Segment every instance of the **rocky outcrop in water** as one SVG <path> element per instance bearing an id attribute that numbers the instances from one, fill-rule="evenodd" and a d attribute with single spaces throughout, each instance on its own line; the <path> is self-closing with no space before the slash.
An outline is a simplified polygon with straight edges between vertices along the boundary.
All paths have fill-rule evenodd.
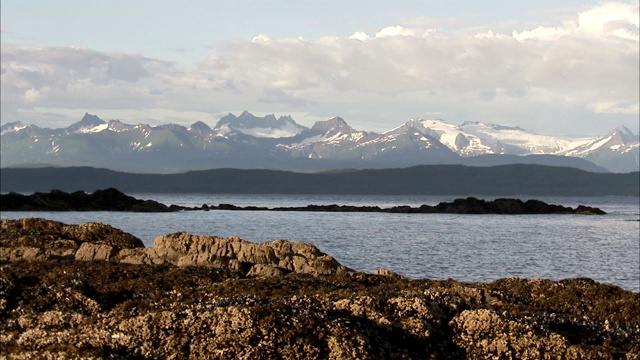
<path id="1" fill-rule="evenodd" d="M 58 222 L 34 218 L 15 220 L 0 220 L 0 261 L 36 260 L 40 261 L 51 260 L 75 260 L 77 256 L 86 257 L 87 247 L 112 252 L 116 252 L 121 249 L 145 248 L 142 241 L 130 234 L 101 223 L 88 223 L 80 225 L 69 225 Z"/>
<path id="2" fill-rule="evenodd" d="M 530 359 L 551 358 L 574 359 L 637 359 L 640 352 L 640 294 L 587 279 L 549 280 L 508 278 L 485 284 L 470 284 L 454 281 L 410 280 L 385 269 L 370 275 L 346 269 L 311 245 L 281 241 L 257 245 L 236 238 L 224 239 L 180 233 L 157 238 L 153 248 L 146 249 L 132 236 L 102 224 L 67 225 L 39 219 L 0 221 L 0 348 L 4 357 L 15 359 L 44 358 L 146 358 L 345 359 L 429 358 L 444 359 Z M 6 257 L 17 247 L 37 248 L 42 254 L 52 254 L 55 249 L 75 249 L 75 256 Z M 127 263 L 124 259 L 137 252 L 162 262 Z M 91 244 L 97 246 L 93 252 L 88 251 Z M 58 250 L 67 255 L 72 250 Z"/>
<path id="3" fill-rule="evenodd" d="M 345 273 L 351 270 L 341 265 L 333 258 L 319 251 L 315 246 L 303 243 L 280 240 L 259 244 L 252 243 L 236 237 L 224 238 L 213 236 L 200 236 L 187 233 L 175 233 L 158 237 L 151 248 L 145 248 L 141 240 L 125 232 L 100 223 L 89 223 L 81 225 L 69 225 L 42 219 L 0 220 L 0 261 L 10 261 L 26 260 L 30 261 L 61 260 L 93 261 L 98 260 L 121 263 L 157 265 L 168 263 L 178 266 L 202 266 L 232 269 L 243 276 L 262 275 L 282 275 L 293 272 L 312 275 Z"/>
<path id="4" fill-rule="evenodd" d="M 303 211 L 326 212 L 370 212 L 393 213 L 424 213 L 489 214 L 568 214 L 601 215 L 606 213 L 598 208 L 581 205 L 575 208 L 546 203 L 538 200 L 529 200 L 525 202 L 521 200 L 504 198 L 488 201 L 472 197 L 456 199 L 452 202 L 442 202 L 435 206 L 423 205 L 419 207 L 403 206 L 397 206 L 389 208 L 381 208 L 377 206 L 327 205 L 309 205 L 302 207 L 278 207 L 274 208 L 251 206 L 242 207 L 231 204 L 208 205 L 204 204 L 199 207 L 187 207 L 176 205 L 167 206 L 152 200 L 140 200 L 126 195 L 115 189 L 97 190 L 93 195 L 80 191 L 69 194 L 55 189 L 49 193 L 35 193 L 31 195 L 23 195 L 15 193 L 0 195 L 0 208 L 4 211 L 120 211 L 149 212 L 229 210 L 258 211 Z"/>
<path id="5" fill-rule="evenodd" d="M 69 193 L 58 190 L 53 190 L 48 193 L 37 192 L 30 195 L 23 195 L 14 192 L 0 195 L 0 210 L 5 211 L 119 211 L 142 212 L 164 212 L 175 211 L 167 206 L 152 200 L 140 200 L 124 194 L 116 189 L 111 188 L 103 190 L 98 190 L 90 194 L 80 191 Z"/>
<path id="6" fill-rule="evenodd" d="M 528 200 L 524 202 L 518 199 L 507 199 L 503 198 L 490 201 L 483 200 L 473 197 L 455 199 L 453 202 L 442 202 L 434 206 L 424 205 L 419 207 L 403 206 L 397 206 L 389 208 L 382 208 L 375 206 L 323 205 L 309 205 L 305 207 L 282 207 L 271 209 L 275 211 L 310 211 L 333 212 L 373 212 L 396 213 L 420 213 L 424 214 L 435 213 L 478 214 L 506 214 L 510 215 L 525 214 L 569 214 L 602 215 L 606 213 L 598 208 L 581 205 L 575 208 L 567 207 L 559 205 L 550 204 L 537 200 Z M 253 210 L 239 207 L 232 210 Z M 224 208 L 229 209 L 229 206 L 220 205 Z M 208 207 L 212 210 L 216 207 Z"/>

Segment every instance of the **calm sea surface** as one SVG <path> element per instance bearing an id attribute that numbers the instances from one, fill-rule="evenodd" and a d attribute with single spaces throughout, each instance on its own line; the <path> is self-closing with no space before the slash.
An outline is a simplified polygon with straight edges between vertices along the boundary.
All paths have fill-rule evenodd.
<path id="1" fill-rule="evenodd" d="M 203 211 L 164 213 L 73 212 L 1 212 L 0 219 L 39 217 L 74 224 L 95 221 L 106 223 L 135 235 L 150 247 L 157 236 L 180 231 L 203 235 L 238 236 L 249 241 L 260 242 L 282 239 L 312 243 L 347 266 L 360 271 L 371 272 L 379 268 L 387 268 L 411 278 L 452 279 L 473 282 L 484 282 L 510 276 L 553 279 L 587 277 L 634 291 L 640 291 L 640 201 L 638 197 L 536 197 L 545 202 L 575 207 L 580 204 L 599 207 L 610 214 L 603 216 L 563 215 L 480 215 L 291 212 L 231 211 Z M 168 194 L 130 194 L 136 198 L 151 199 L 167 204 L 196 206 L 226 203 L 241 206 L 303 206 L 314 204 L 376 205 L 382 207 L 401 205 L 418 206 L 424 204 L 434 205 L 442 201 L 451 201 L 456 197 L 409 196 L 255 195 Z"/>

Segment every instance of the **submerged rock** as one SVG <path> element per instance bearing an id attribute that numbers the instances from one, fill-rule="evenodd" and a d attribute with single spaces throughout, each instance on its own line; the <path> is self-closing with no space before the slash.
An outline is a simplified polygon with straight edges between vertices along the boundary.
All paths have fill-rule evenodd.
<path id="1" fill-rule="evenodd" d="M 370 275 L 349 270 L 311 245 L 280 240 L 257 245 L 237 238 L 221 238 L 178 233 L 157 238 L 152 248 L 143 248 L 136 240 L 104 225 L 69 225 L 38 219 L 0 221 L 0 250 L 4 254 L 19 246 L 46 252 L 54 242 L 63 240 L 75 244 L 74 256 L 15 258 L 3 256 L 0 261 L 0 349 L 6 358 L 128 358 L 365 359 L 405 358 L 468 359 L 488 358 L 521 359 L 557 358 L 572 359 L 637 359 L 640 348 L 640 294 L 588 279 L 548 280 L 509 278 L 483 284 L 469 284 L 455 281 L 409 280 L 386 269 Z"/>

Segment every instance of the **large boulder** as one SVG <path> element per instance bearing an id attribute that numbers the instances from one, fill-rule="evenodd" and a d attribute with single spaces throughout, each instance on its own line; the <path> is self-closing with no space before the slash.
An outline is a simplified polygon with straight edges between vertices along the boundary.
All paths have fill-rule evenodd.
<path id="1" fill-rule="evenodd" d="M 349 269 L 339 264 L 334 258 L 323 253 L 313 245 L 303 243 L 280 240 L 259 244 L 249 242 L 236 237 L 224 238 L 212 236 L 200 236 L 183 232 L 157 237 L 152 248 L 155 255 L 164 260 L 180 266 L 228 266 L 238 270 L 244 270 L 250 275 L 270 275 L 294 272 L 314 275 L 327 274 L 337 274 L 349 271 Z"/>
<path id="2" fill-rule="evenodd" d="M 213 236 L 194 235 L 186 232 L 170 234 L 158 237 L 151 248 L 145 248 L 141 240 L 130 234 L 101 223 L 87 223 L 80 225 L 67 225 L 59 222 L 35 218 L 37 219 L 4 220 L 0 222 L 0 261 L 13 261 L 22 260 L 39 261 L 50 260 L 107 261 L 131 264 L 141 264 L 154 265 L 166 263 L 184 267 L 191 266 L 204 266 L 229 269 L 240 274 L 248 276 L 276 276 L 294 272 L 304 274 L 319 275 L 340 274 L 351 270 L 341 265 L 332 257 L 323 253 L 313 245 L 282 240 L 259 244 L 249 242 L 236 237 L 224 238 Z"/>
<path id="3" fill-rule="evenodd" d="M 105 224 L 93 222 L 77 225 L 69 225 L 59 222 L 37 218 L 27 218 L 14 220 L 0 220 L 0 261 L 33 260 L 74 260 L 78 251 L 82 248 L 80 257 L 84 260 L 93 260 L 89 253 L 103 254 L 107 247 L 112 248 L 108 253 L 113 254 L 122 249 L 144 248 L 142 241 L 134 236 Z M 96 247 L 101 247 L 104 249 L 97 252 Z M 99 259 L 104 259 L 104 256 L 100 255 Z"/>

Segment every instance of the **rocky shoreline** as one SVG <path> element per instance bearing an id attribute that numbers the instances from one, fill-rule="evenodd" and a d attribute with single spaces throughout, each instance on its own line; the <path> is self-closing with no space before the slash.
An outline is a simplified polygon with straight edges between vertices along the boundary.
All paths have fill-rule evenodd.
<path id="1" fill-rule="evenodd" d="M 151 200 L 141 200 L 124 194 L 116 189 L 111 188 L 103 190 L 98 190 L 90 194 L 80 191 L 69 193 L 58 190 L 53 190 L 47 194 L 38 192 L 30 195 L 11 193 L 0 195 L 0 210 L 5 211 L 113 211 L 152 212 L 228 210 L 261 211 L 304 211 L 327 212 L 370 212 L 393 213 L 420 213 L 425 214 L 436 213 L 477 214 L 567 214 L 600 215 L 606 214 L 602 209 L 581 205 L 575 208 L 546 203 L 538 200 L 528 200 L 524 202 L 518 199 L 504 198 L 488 201 L 472 197 L 456 199 L 452 202 L 442 202 L 434 206 L 424 205 L 413 207 L 405 205 L 383 208 L 377 206 L 327 205 L 309 205 L 302 207 L 277 207 L 273 208 L 250 206 L 242 207 L 231 204 L 208 205 L 204 204 L 199 207 L 187 207 L 176 205 L 167 205 Z"/>
<path id="2" fill-rule="evenodd" d="M 640 359 L 640 294 L 587 279 L 548 280 L 508 278 L 489 283 L 470 284 L 451 280 L 410 280 L 384 269 L 369 275 L 349 269 L 311 245 L 280 240 L 257 245 L 241 239 L 176 233 L 158 237 L 151 248 L 145 248 L 138 238 L 99 222 L 73 226 L 41 219 L 0 220 L 0 347 L 3 357 L 19 359 L 40 358 L 79 358 L 276 359 L 396 359 L 480 359 L 484 358 L 523 359 L 557 358 L 570 359 Z"/>

